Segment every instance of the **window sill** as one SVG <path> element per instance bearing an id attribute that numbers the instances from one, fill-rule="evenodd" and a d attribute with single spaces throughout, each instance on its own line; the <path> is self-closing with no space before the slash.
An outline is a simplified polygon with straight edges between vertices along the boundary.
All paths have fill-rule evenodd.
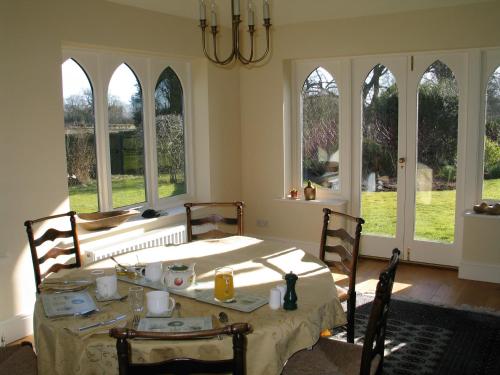
<path id="1" fill-rule="evenodd" d="M 282 198 L 278 198 L 274 200 L 276 201 L 286 203 L 296 204 L 315 205 L 327 206 L 340 207 L 346 208 L 348 201 L 344 199 L 339 198 L 331 199 L 324 199 L 308 200 L 300 199 Z"/>
<path id="2" fill-rule="evenodd" d="M 185 224 L 185 207 L 181 205 L 166 210 L 162 210 L 163 215 L 155 218 L 146 219 L 139 215 L 116 227 L 97 231 L 88 231 L 78 227 L 78 234 L 82 256 L 87 252 L 90 252 L 113 245 L 120 242 L 136 239 L 145 234 L 156 229 L 169 227 L 181 224 Z"/>

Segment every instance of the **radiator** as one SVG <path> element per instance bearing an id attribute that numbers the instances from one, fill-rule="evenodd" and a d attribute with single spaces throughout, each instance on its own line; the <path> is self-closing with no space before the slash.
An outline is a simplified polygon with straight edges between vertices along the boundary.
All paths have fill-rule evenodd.
<path id="1" fill-rule="evenodd" d="M 179 225 L 172 227 L 158 229 L 146 232 L 137 237 L 128 239 L 120 242 L 110 244 L 108 239 L 107 244 L 99 246 L 98 242 L 88 245 L 89 249 L 85 249 L 85 263 L 92 263 L 112 256 L 143 249 L 159 246 L 180 244 L 186 242 L 186 229 L 184 225 Z"/>

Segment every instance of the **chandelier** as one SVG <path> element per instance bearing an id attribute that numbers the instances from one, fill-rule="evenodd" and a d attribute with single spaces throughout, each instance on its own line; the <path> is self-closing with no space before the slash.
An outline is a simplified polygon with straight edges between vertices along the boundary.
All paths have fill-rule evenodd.
<path id="1" fill-rule="evenodd" d="M 266 51 L 259 57 L 254 56 L 255 11 L 253 0 L 248 0 L 248 31 L 250 35 L 250 49 L 249 54 L 245 57 L 240 48 L 240 44 L 239 25 L 241 21 L 240 16 L 240 0 L 231 0 L 232 18 L 232 50 L 226 58 L 219 58 L 218 54 L 216 33 L 218 33 L 216 6 L 215 0 L 211 0 L 210 19 L 210 32 L 212 35 L 212 42 L 213 46 L 212 51 L 213 55 L 211 57 L 207 48 L 206 37 L 205 31 L 208 26 L 206 15 L 206 7 L 205 0 L 199 0 L 200 20 L 200 25 L 202 32 L 202 38 L 203 52 L 208 59 L 214 63 L 221 65 L 225 65 L 238 60 L 243 64 L 257 63 L 263 60 L 268 55 L 270 47 L 270 23 L 269 0 L 263 0 L 263 14 L 264 26 L 266 30 Z"/>

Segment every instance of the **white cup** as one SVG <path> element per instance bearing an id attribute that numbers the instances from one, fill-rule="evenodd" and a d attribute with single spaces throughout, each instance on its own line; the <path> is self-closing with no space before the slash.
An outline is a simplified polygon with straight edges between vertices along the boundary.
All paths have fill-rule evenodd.
<path id="1" fill-rule="evenodd" d="M 269 306 L 272 310 L 276 310 L 280 308 L 281 306 L 281 293 L 279 289 L 275 287 L 270 290 L 269 302 Z"/>
<path id="2" fill-rule="evenodd" d="M 101 298 L 109 298 L 115 295 L 117 291 L 117 279 L 116 275 L 110 275 L 108 276 L 104 276 L 96 278 L 96 286 L 97 292 Z"/>
<path id="3" fill-rule="evenodd" d="M 173 309 L 175 305 L 175 299 L 171 298 L 168 292 L 164 291 L 151 291 L 146 294 L 148 311 L 153 314 L 163 314 Z"/>
<path id="4" fill-rule="evenodd" d="M 152 282 L 158 282 L 162 278 L 163 272 L 162 265 L 161 261 L 156 263 L 151 263 L 146 265 L 145 268 L 145 278 Z"/>

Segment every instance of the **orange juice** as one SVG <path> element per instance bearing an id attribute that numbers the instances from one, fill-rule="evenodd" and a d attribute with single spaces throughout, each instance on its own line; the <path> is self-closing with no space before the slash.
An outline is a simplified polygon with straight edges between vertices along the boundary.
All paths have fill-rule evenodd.
<path id="1" fill-rule="evenodd" d="M 233 274 L 232 269 L 226 267 L 221 269 L 217 269 L 216 271 L 214 283 L 214 296 L 216 300 L 223 302 L 230 302 L 234 299 L 234 295 Z"/>

